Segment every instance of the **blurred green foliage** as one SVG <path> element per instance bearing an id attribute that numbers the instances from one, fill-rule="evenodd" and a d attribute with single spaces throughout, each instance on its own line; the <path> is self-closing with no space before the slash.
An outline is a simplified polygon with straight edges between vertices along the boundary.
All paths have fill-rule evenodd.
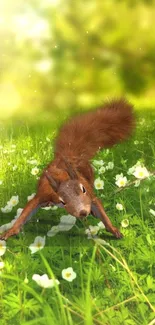
<path id="1" fill-rule="evenodd" d="M 126 95 L 134 101 L 140 101 L 144 103 L 148 101 L 153 101 L 155 86 L 154 82 L 155 68 L 155 26 L 154 22 L 155 12 L 155 1 L 129 0 L 124 1 L 112 0 L 84 0 L 43 0 L 33 0 L 29 1 L 19 0 L 7 0 L 0 2 L 0 114 L 2 118 L 12 115 L 15 111 L 22 113 L 35 113 L 40 114 L 43 110 L 50 111 L 54 113 L 69 110 L 83 109 L 102 104 L 103 100 L 113 96 Z"/>

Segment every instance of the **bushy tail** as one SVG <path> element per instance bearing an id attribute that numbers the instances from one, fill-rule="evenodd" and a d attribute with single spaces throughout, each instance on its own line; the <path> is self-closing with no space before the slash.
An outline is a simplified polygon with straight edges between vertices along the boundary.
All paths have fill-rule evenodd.
<path id="1" fill-rule="evenodd" d="M 79 158 L 88 159 L 92 158 L 99 149 L 104 148 L 108 148 L 119 142 L 128 138 L 131 133 L 135 123 L 133 111 L 133 106 L 124 99 L 118 99 L 106 103 L 103 107 L 98 109 L 95 111 L 91 111 L 74 117 L 65 124 L 61 129 L 56 142 L 55 150 L 56 156 L 60 154 L 66 157 L 71 158 Z"/>

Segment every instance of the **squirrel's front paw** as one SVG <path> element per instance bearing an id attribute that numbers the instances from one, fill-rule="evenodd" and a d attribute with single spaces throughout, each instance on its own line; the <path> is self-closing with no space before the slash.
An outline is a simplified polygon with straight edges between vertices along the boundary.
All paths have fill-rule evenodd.
<path id="1" fill-rule="evenodd" d="M 10 237 L 19 233 L 20 231 L 20 229 L 18 228 L 12 228 L 2 234 L 0 236 L 0 240 L 6 240 Z"/>
<path id="2" fill-rule="evenodd" d="M 123 237 L 123 234 L 119 231 L 120 230 L 115 227 L 113 227 L 113 231 L 112 232 L 117 239 L 119 239 Z"/>

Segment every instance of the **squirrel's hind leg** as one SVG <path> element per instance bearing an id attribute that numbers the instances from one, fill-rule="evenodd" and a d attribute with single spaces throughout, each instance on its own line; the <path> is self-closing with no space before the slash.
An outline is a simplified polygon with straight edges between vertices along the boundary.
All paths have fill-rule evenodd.
<path id="1" fill-rule="evenodd" d="M 91 207 L 91 211 L 94 216 L 100 218 L 103 223 L 105 226 L 106 230 L 110 232 L 117 238 L 122 238 L 123 236 L 117 228 L 113 226 L 103 207 L 102 204 L 98 198 L 95 198 L 92 203 Z"/>

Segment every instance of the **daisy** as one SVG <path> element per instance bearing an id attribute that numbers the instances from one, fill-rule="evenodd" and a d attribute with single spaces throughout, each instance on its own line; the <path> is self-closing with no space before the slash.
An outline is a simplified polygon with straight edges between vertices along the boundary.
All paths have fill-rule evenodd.
<path id="1" fill-rule="evenodd" d="M 95 178 L 94 185 L 95 189 L 99 190 L 104 188 L 104 181 L 99 178 L 97 178 L 96 180 Z"/>
<path id="2" fill-rule="evenodd" d="M 110 169 L 111 171 L 114 167 L 114 163 L 113 162 L 109 162 L 107 166 L 106 167 L 107 171 L 108 170 Z"/>
<path id="3" fill-rule="evenodd" d="M 59 225 L 55 226 L 54 226 L 48 231 L 47 236 L 49 237 L 53 237 L 54 236 L 60 231 L 59 226 Z"/>
<path id="4" fill-rule="evenodd" d="M 88 240 L 89 239 L 97 235 L 97 234 L 100 229 L 100 227 L 98 226 L 94 226 L 90 225 L 88 229 L 85 230 L 85 232 L 88 236 Z"/>
<path id="5" fill-rule="evenodd" d="M 127 178 L 123 176 L 123 174 L 119 175 L 116 175 L 116 180 L 115 184 L 119 187 L 125 187 L 127 183 Z M 121 177 L 118 177 L 119 176 Z"/>
<path id="6" fill-rule="evenodd" d="M 30 251 L 31 249 L 31 254 L 32 254 L 43 248 L 44 248 L 45 244 L 45 235 L 44 237 L 38 236 L 37 236 L 34 241 L 29 247 Z"/>
<path id="7" fill-rule="evenodd" d="M 19 196 L 18 195 L 16 196 L 12 196 L 11 199 L 6 203 L 9 205 L 13 207 L 17 205 L 19 202 Z"/>
<path id="8" fill-rule="evenodd" d="M 136 178 L 141 179 L 142 179 L 149 176 L 149 173 L 147 169 L 145 168 L 147 167 L 137 166 L 133 174 Z"/>
<path id="9" fill-rule="evenodd" d="M 22 208 L 18 208 L 17 211 L 17 213 L 15 217 L 13 218 L 16 219 L 21 215 L 21 214 L 23 210 Z"/>
<path id="10" fill-rule="evenodd" d="M 121 225 L 123 228 L 127 228 L 129 225 L 129 220 L 128 219 L 124 219 L 121 221 Z"/>
<path id="11" fill-rule="evenodd" d="M 34 198 L 34 197 L 36 194 L 37 193 L 32 193 L 31 195 L 27 197 L 27 201 L 29 201 Z"/>
<path id="12" fill-rule="evenodd" d="M 6 206 L 1 208 L 1 211 L 4 213 L 8 213 L 12 211 L 12 205 L 7 204 Z"/>
<path id="13" fill-rule="evenodd" d="M 99 170 L 99 174 L 105 173 L 106 169 L 103 165 Z"/>
<path id="14" fill-rule="evenodd" d="M 70 282 L 72 282 L 76 277 L 76 273 L 74 272 L 72 267 L 68 267 L 67 269 L 62 270 L 62 278 Z"/>
<path id="15" fill-rule="evenodd" d="M 56 279 L 49 279 L 47 274 L 44 274 L 40 276 L 39 274 L 34 274 L 32 277 L 33 280 L 40 286 L 44 288 L 51 288 L 55 286 L 55 284 L 59 284 L 59 281 Z"/>
<path id="16" fill-rule="evenodd" d="M 122 211 L 124 208 L 122 204 L 118 203 L 116 205 L 116 209 L 120 211 Z"/>
<path id="17" fill-rule="evenodd" d="M 97 225 L 100 229 L 105 229 L 105 226 L 101 220 Z"/>
<path id="18" fill-rule="evenodd" d="M 33 175 L 37 175 L 39 173 L 39 169 L 37 167 L 33 167 L 35 168 L 32 168 L 31 173 Z"/>
<path id="19" fill-rule="evenodd" d="M 149 211 L 154 217 L 155 215 L 155 210 L 151 209 Z"/>
<path id="20" fill-rule="evenodd" d="M 6 242 L 4 240 L 0 240 L 0 256 L 1 256 L 5 253 L 6 249 Z"/>
<path id="21" fill-rule="evenodd" d="M 35 159 L 30 159 L 32 160 L 27 160 L 28 163 L 34 165 L 32 164 L 37 165 L 38 163 L 39 162 Z"/>
<path id="22" fill-rule="evenodd" d="M 102 167 L 104 163 L 104 161 L 102 160 L 94 160 L 93 163 L 94 166 L 97 167 Z"/>

